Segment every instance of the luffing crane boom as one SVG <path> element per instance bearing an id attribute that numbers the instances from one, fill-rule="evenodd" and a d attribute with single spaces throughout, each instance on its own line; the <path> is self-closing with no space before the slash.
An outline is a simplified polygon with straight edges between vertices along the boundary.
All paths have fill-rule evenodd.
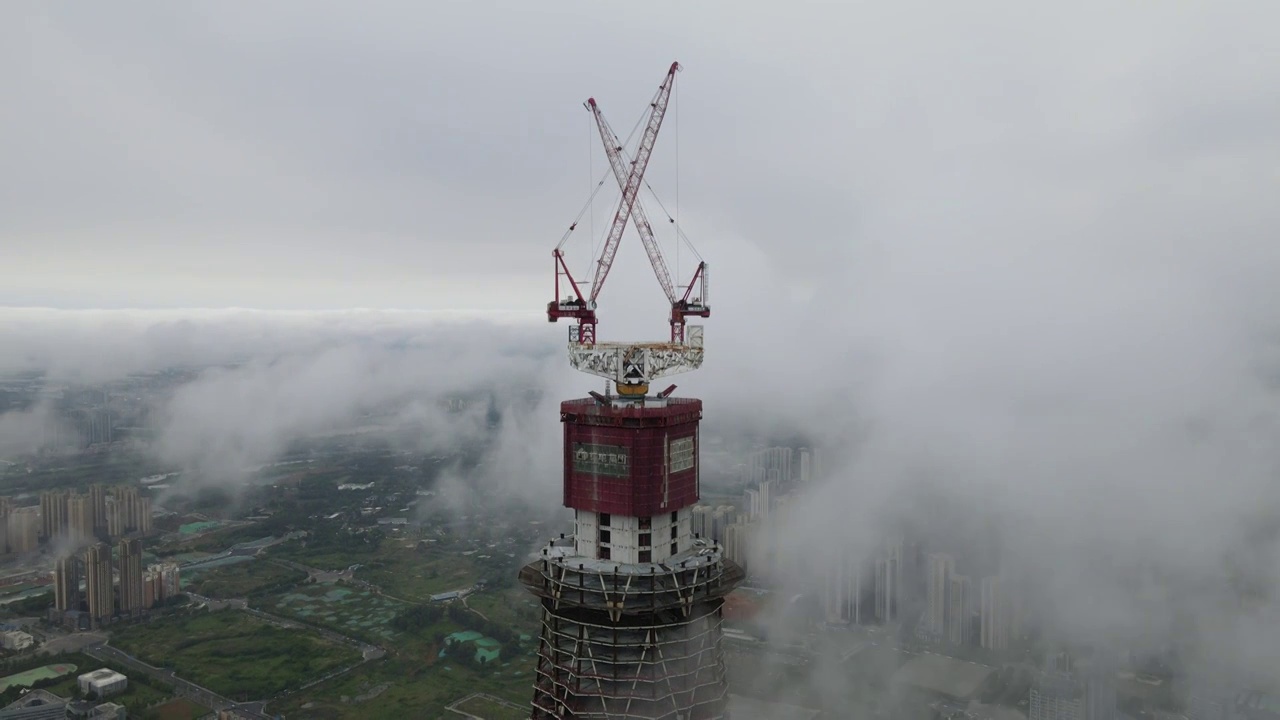
<path id="1" fill-rule="evenodd" d="M 631 218 L 641 238 L 655 274 L 671 306 L 670 324 L 672 343 L 680 343 L 685 340 L 685 318 L 689 316 L 709 317 L 710 310 L 707 301 L 707 270 L 705 262 L 700 262 L 683 296 L 678 295 L 669 270 L 641 202 L 636 198 L 631 211 Z M 593 115 L 616 180 L 625 192 L 634 170 L 639 165 L 635 162 L 628 163 L 622 144 L 605 118 L 598 104 L 592 98 L 586 105 Z M 691 301 L 690 296 L 695 286 L 702 288 L 700 294 Z"/>
<path id="2" fill-rule="evenodd" d="M 656 240 L 651 225 L 643 208 L 643 204 L 636 198 L 631 211 L 631 218 L 641 237 L 655 274 L 669 301 L 674 304 L 677 300 L 676 293 L 671 276 Z M 625 193 L 630 174 L 629 168 L 635 168 L 637 164 L 627 162 L 621 142 L 611 128 L 595 100 L 591 98 L 586 104 L 593 115 L 608 158 L 616 180 Z"/>
<path id="3" fill-rule="evenodd" d="M 646 169 L 668 106 L 676 72 L 680 69 L 679 62 L 673 62 L 650 105 L 651 110 L 634 159 L 627 170 L 620 203 L 596 264 L 588 295 L 584 295 L 581 288 L 570 272 L 560 246 L 553 251 L 556 277 L 556 298 L 548 304 L 548 321 L 554 322 L 561 318 L 573 318 L 578 320 L 577 332 L 570 334 L 577 344 L 594 345 L 596 341 L 597 299 L 612 266 L 623 233 L 635 207 Z M 616 159 L 610 154 L 611 164 L 622 159 L 616 139 L 610 140 L 601 129 L 606 147 L 619 154 Z M 665 271 L 665 264 L 654 243 L 650 252 L 651 262 Z M 671 284 L 669 273 L 665 273 L 664 289 L 674 302 L 675 291 Z M 561 298 L 561 282 L 562 276 L 573 294 L 566 298 Z M 593 98 L 587 101 L 588 108 L 596 105 Z M 661 272 L 658 279 L 663 283 L 663 276 Z"/>
<path id="4" fill-rule="evenodd" d="M 643 399 L 653 378 L 696 369 L 703 360 L 703 335 L 699 326 L 685 326 L 688 316 L 707 317 L 710 312 L 707 302 L 707 264 L 700 262 L 688 286 L 676 287 L 651 225 L 638 197 L 656 140 L 668 108 L 679 64 L 673 62 L 653 99 L 633 158 L 629 157 L 624 145 L 609 125 L 593 97 L 584 106 L 593 114 L 611 169 L 621 191 L 621 199 L 595 264 L 591 286 L 579 285 L 570 271 L 561 248 L 578 223 L 573 223 L 553 253 L 556 275 L 556 299 L 547 305 L 548 319 L 572 318 L 578 321 L 570 330 L 570 365 L 579 370 L 616 381 L 619 395 Z M 670 342 L 646 343 L 597 343 L 597 300 L 614 262 L 621 238 L 629 221 L 636 226 L 656 276 L 670 304 Z M 562 277 L 568 294 L 562 297 Z"/>
<path id="5" fill-rule="evenodd" d="M 678 62 L 673 62 L 651 105 L 651 111 L 625 183 L 622 188 L 622 198 L 600 256 L 597 262 L 591 290 L 590 301 L 594 303 L 612 266 L 623 233 L 633 211 L 652 152 L 667 109 L 676 73 L 680 68 Z M 606 130 L 602 126 L 601 134 L 607 149 L 611 148 L 620 154 L 620 148 L 613 144 L 617 141 L 605 135 Z M 600 118 L 594 97 L 586 102 Z M 671 283 L 668 274 L 667 283 Z"/>

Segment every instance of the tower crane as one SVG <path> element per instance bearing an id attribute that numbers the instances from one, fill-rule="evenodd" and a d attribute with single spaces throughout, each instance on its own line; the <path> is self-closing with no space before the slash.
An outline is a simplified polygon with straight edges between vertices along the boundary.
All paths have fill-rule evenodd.
<path id="1" fill-rule="evenodd" d="M 621 239 L 629 220 L 636 226 L 656 276 L 670 304 L 671 343 L 684 343 L 687 316 L 708 317 L 710 313 L 707 297 L 708 268 L 705 262 L 700 262 L 683 295 L 679 295 L 638 196 L 651 155 L 668 106 L 676 72 L 681 69 L 679 63 L 672 63 L 650 106 L 650 113 L 634 159 L 628 160 L 621 142 L 605 119 L 595 98 L 588 99 L 585 106 L 593 115 L 613 173 L 622 191 L 622 197 L 596 263 L 589 294 L 585 296 L 566 264 L 563 251 L 564 239 L 553 252 L 556 274 L 556 299 L 548 304 L 548 320 L 554 322 L 561 318 L 577 318 L 579 327 L 570 337 L 582 344 L 596 344 L 597 298 L 612 267 Z M 573 294 L 563 299 L 560 295 L 562 277 Z M 700 288 L 699 295 L 692 297 L 695 286 Z"/>
<path id="2" fill-rule="evenodd" d="M 577 325 L 570 328 L 570 361 L 575 369 L 615 380 L 620 395 L 643 397 L 652 378 L 697 369 L 703 359 L 701 326 L 687 326 L 687 317 L 708 317 L 711 311 L 707 302 L 708 267 L 701 261 L 682 295 L 678 292 L 638 196 L 646 170 L 669 103 L 676 73 L 682 68 L 673 61 L 653 100 L 634 158 L 629 159 L 621 141 L 609 125 L 594 98 L 587 99 L 585 106 L 593 115 L 613 173 L 623 194 L 595 265 L 593 278 L 587 295 L 570 271 L 562 249 L 576 222 L 554 250 L 556 297 L 547 306 L 548 321 L 555 322 L 562 318 L 577 319 Z M 661 343 L 601 343 L 596 340 L 597 299 L 614 262 L 621 238 L 629 222 L 636 226 L 656 276 L 670 304 L 670 341 Z M 568 295 L 561 296 L 562 282 Z M 696 286 L 700 294 L 692 295 Z"/>
<path id="3" fill-rule="evenodd" d="M 691 316 L 708 317 L 711 311 L 707 304 L 707 263 L 700 262 L 683 295 L 678 295 L 666 263 L 642 204 L 637 198 L 631 210 L 631 218 L 640 236 L 655 274 L 671 306 L 670 322 L 672 343 L 683 343 L 685 339 L 685 318 Z M 592 98 L 588 100 L 587 105 L 595 120 L 616 180 L 625 193 L 636 168 L 640 167 L 640 157 L 628 163 L 622 144 L 604 117 L 596 101 Z M 700 294 L 690 299 L 695 286 L 702 288 Z M 647 152 L 643 160 L 647 165 Z M 633 169 L 628 174 L 628 165 Z"/>

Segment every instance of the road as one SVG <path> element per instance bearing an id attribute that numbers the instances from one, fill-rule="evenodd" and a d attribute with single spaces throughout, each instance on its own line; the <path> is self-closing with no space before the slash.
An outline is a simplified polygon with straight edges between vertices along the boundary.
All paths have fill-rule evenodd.
<path id="1" fill-rule="evenodd" d="M 385 649 L 339 633 L 329 629 L 294 619 L 284 617 L 249 607 L 246 599 L 238 599 L 218 600 L 188 592 L 188 596 L 194 600 L 207 604 L 211 607 L 221 606 L 243 611 L 279 627 L 290 629 L 306 628 L 333 642 L 350 646 L 360 650 L 364 661 L 382 658 L 386 653 Z"/>
<path id="2" fill-rule="evenodd" d="M 250 608 L 244 599 L 217 600 L 192 593 L 187 593 L 193 600 L 215 606 L 228 607 L 248 613 L 280 627 L 312 630 L 330 641 L 360 649 L 362 657 L 360 661 L 311 680 L 295 690 L 281 693 L 273 697 L 250 702 L 238 703 L 211 690 L 178 676 L 173 670 L 153 666 L 117 648 L 110 646 L 106 634 L 95 632 L 50 635 L 41 652 L 79 651 L 98 660 L 122 666 L 150 677 L 163 684 L 173 686 L 176 694 L 213 710 L 233 710 L 251 720 L 271 720 L 272 716 L 265 711 L 266 704 L 314 686 L 347 672 L 365 663 L 385 656 L 386 650 L 327 629 Z"/>
<path id="3" fill-rule="evenodd" d="M 259 618 L 276 626 L 288 629 L 307 629 L 315 632 L 329 641 L 353 647 L 361 651 L 361 660 L 321 676 L 312 679 L 295 689 L 282 692 L 271 697 L 237 706 L 237 711 L 253 718 L 269 718 L 264 709 L 266 704 L 280 700 L 344 674 L 370 661 L 380 659 L 386 655 L 385 649 L 316 625 L 276 615 L 249 607 L 246 599 L 232 599 L 220 601 L 189 592 L 188 595 L 194 600 L 208 604 L 212 607 L 214 603 L 219 603 Z"/>
<path id="4" fill-rule="evenodd" d="M 178 677 L 174 671 L 152 666 L 131 655 L 109 645 L 103 644 L 84 648 L 82 652 L 101 661 L 114 663 L 142 673 L 162 683 L 172 685 L 178 695 L 216 711 L 231 709 L 252 720 L 271 720 L 271 716 L 260 712 L 261 705 L 257 703 L 236 703 L 208 689 L 194 683 Z"/>

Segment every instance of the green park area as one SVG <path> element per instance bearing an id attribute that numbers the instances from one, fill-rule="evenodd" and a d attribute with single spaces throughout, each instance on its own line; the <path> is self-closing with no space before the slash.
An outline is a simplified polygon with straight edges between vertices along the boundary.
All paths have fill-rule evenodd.
<path id="1" fill-rule="evenodd" d="M 179 527 L 179 533 L 182 535 L 194 535 L 209 531 L 217 528 L 224 523 L 217 521 L 201 521 L 184 524 Z"/>
<path id="2" fill-rule="evenodd" d="M 356 650 L 327 640 L 311 632 L 293 628 L 286 629 L 242 612 L 225 610 L 167 617 L 144 624 L 132 625 L 112 634 L 111 644 L 153 665 L 173 669 L 182 677 L 231 698 L 248 700 L 266 698 L 285 690 L 293 689 L 333 671 L 359 661 L 360 653 Z"/>
<path id="3" fill-rule="evenodd" d="M 272 613 L 328 628 L 366 641 L 381 644 L 394 640 L 399 634 L 391 625 L 392 620 L 408 606 L 402 602 L 379 595 L 368 589 L 337 584 L 310 584 L 296 587 L 284 593 L 264 598 L 254 606 Z"/>
<path id="4" fill-rule="evenodd" d="M 432 595 L 472 587 L 482 576 L 475 555 L 465 555 L 424 544 L 420 549 L 398 547 L 366 562 L 356 572 L 357 578 L 380 586 L 386 594 L 414 602 L 429 602 Z"/>
<path id="5" fill-rule="evenodd" d="M 262 560 L 252 559 L 246 562 L 225 564 L 189 572 L 189 582 L 184 582 L 184 589 L 205 596 L 217 598 L 240 598 L 253 597 L 287 589 L 307 579 L 306 572 Z"/>
<path id="6" fill-rule="evenodd" d="M 513 585 L 520 561 L 498 548 L 490 548 L 474 540 L 448 536 L 419 537 L 409 532 L 393 532 L 389 535 L 379 529 L 369 533 L 354 535 L 317 533 L 306 539 L 288 542 L 269 549 L 269 557 L 291 560 L 320 570 L 338 572 L 355 566 L 354 578 L 379 586 L 385 595 L 410 602 L 429 602 L 431 595 L 469 588 L 481 582 L 494 588 Z"/>
<path id="7" fill-rule="evenodd" d="M 491 623 L 458 602 L 405 606 L 387 624 L 396 635 L 394 643 L 388 643 L 389 657 L 370 663 L 305 692 L 306 698 L 290 698 L 279 706 L 271 705 L 269 711 L 291 717 L 344 719 L 369 718 L 448 717 L 446 706 L 479 691 L 519 705 L 529 701 L 533 676 L 535 641 L 501 624 Z M 508 715 L 498 714 L 492 717 L 504 718 Z"/>

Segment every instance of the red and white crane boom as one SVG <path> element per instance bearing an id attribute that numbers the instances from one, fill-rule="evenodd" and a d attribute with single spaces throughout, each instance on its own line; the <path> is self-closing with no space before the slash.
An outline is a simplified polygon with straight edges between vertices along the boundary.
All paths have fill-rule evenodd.
<path id="1" fill-rule="evenodd" d="M 557 247 L 553 252 L 556 276 L 556 298 L 548 306 L 548 320 L 554 322 L 562 317 L 577 318 L 579 323 L 576 341 L 583 344 L 594 344 L 596 339 L 595 331 L 597 298 L 611 269 L 623 233 L 635 207 L 646 169 L 668 106 L 676 72 L 680 69 L 678 62 L 673 62 L 650 105 L 651 109 L 634 158 L 626 175 L 626 181 L 622 186 L 622 198 L 596 264 L 589 295 L 584 297 L 580 288 L 568 268 L 561 248 Z M 560 297 L 560 280 L 563 275 L 574 294 L 565 300 Z M 607 149 L 618 151 L 616 138 L 609 139 L 602 128 L 601 132 Z M 588 108 L 596 104 L 592 97 L 587 102 Z M 665 269 L 660 253 L 656 257 Z M 670 297 L 674 297 L 674 288 L 667 292 Z M 666 283 L 670 286 L 670 278 L 667 272 Z M 611 152 L 610 162 L 615 162 Z"/>
<path id="2" fill-rule="evenodd" d="M 708 270 L 706 262 L 700 262 L 683 295 L 678 295 L 659 245 L 641 202 L 636 198 L 631 213 L 632 221 L 640 235 L 655 274 L 671 306 L 671 342 L 680 343 L 685 341 L 685 318 L 689 316 L 708 317 L 710 313 L 708 302 Z M 597 103 L 591 100 L 586 104 L 594 117 L 615 177 L 621 187 L 626 188 L 625 182 L 629 177 L 626 151 L 605 118 Z M 699 295 L 691 299 L 694 286 L 700 288 Z"/>
<path id="3" fill-rule="evenodd" d="M 613 173 L 622 192 L 620 202 L 595 264 L 593 279 L 587 295 L 569 270 L 561 247 L 576 226 L 576 221 L 553 252 L 556 276 L 556 299 L 547 305 L 548 320 L 554 322 L 561 318 L 576 318 L 579 324 L 570 331 L 570 361 L 576 369 L 616 380 L 620 394 L 640 396 L 647 392 L 649 380 L 664 375 L 695 369 L 701 365 L 703 355 L 702 336 L 699 327 L 693 327 L 686 338 L 686 317 L 709 317 L 710 311 L 707 301 L 707 264 L 701 261 L 682 296 L 675 285 L 650 223 L 638 198 L 648 164 L 669 104 L 679 63 L 672 63 L 650 106 L 650 110 L 633 159 L 629 158 L 623 144 L 609 125 L 593 97 L 584 104 L 593 115 Z M 635 223 L 655 274 L 670 304 L 671 339 L 669 343 L 596 343 L 597 300 L 610 271 L 628 222 Z M 561 298 L 561 276 L 573 294 Z M 691 298 L 695 287 L 701 288 L 699 295 Z"/>

